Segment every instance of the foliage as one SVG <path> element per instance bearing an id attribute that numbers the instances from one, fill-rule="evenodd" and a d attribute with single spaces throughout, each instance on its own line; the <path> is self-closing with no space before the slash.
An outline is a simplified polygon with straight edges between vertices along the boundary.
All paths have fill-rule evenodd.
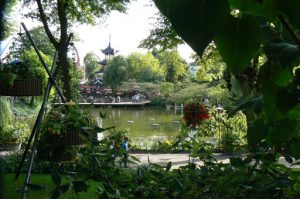
<path id="1" fill-rule="evenodd" d="M 95 123 L 90 118 L 87 112 L 83 109 L 77 106 L 69 106 L 65 105 L 67 106 L 62 106 L 54 108 L 52 108 L 46 116 L 43 123 L 41 131 L 42 132 L 41 134 L 47 133 L 54 134 L 59 134 L 64 133 L 69 129 L 79 129 L 82 127 L 90 126 L 89 125 Z"/>
<path id="2" fill-rule="evenodd" d="M 48 37 L 44 30 L 42 26 L 39 26 L 32 28 L 29 32 L 39 50 L 44 54 L 50 57 L 51 58 L 53 57 L 55 53 L 55 49 L 51 44 Z M 31 50 L 32 46 L 26 34 L 22 34 L 21 38 L 20 39 L 21 46 L 20 47 L 20 51 L 29 50 Z"/>
<path id="3" fill-rule="evenodd" d="M 91 81 L 92 80 L 95 78 L 95 73 L 98 69 L 99 71 L 99 65 L 98 61 L 99 62 L 98 58 L 94 53 L 90 52 L 91 53 L 87 53 L 84 58 L 85 72 L 85 76 L 86 74 L 87 79 Z"/>
<path id="4" fill-rule="evenodd" d="M 1 135 L 1 142 L 2 144 L 9 143 L 21 143 L 25 141 L 30 133 L 29 128 L 27 123 L 23 121 L 15 121 L 12 125 L 8 125 L 1 128 L 0 127 Z"/>
<path id="5" fill-rule="evenodd" d="M 155 23 L 153 24 L 154 28 L 150 30 L 150 34 L 146 39 L 142 40 L 139 46 L 140 48 L 144 48 L 148 49 L 148 50 L 157 48 L 157 47 L 163 50 L 175 48 L 179 45 L 183 43 L 182 39 L 178 36 L 176 32 L 172 27 L 167 17 L 166 17 L 160 13 L 156 13 L 156 16 L 154 17 Z"/>
<path id="6" fill-rule="evenodd" d="M 110 86 L 111 90 L 112 88 L 113 93 L 115 93 L 117 88 L 125 81 L 128 79 L 128 64 L 127 60 L 123 57 L 119 56 L 115 56 L 112 60 L 109 61 L 104 73 L 103 78 L 104 84 Z"/>
<path id="7" fill-rule="evenodd" d="M 42 80 L 44 88 L 46 86 L 46 82 L 47 80 L 46 76 L 46 72 L 44 68 L 40 62 L 34 50 L 31 48 L 30 50 L 26 50 L 18 57 L 23 61 L 17 60 L 15 60 L 10 63 L 4 63 L 0 65 L 0 79 L 4 81 L 7 85 L 12 86 L 14 81 L 14 80 L 21 79 L 31 79 Z M 45 62 L 49 64 L 50 60 L 49 59 L 46 55 L 42 54 L 42 55 L 45 60 Z"/>
<path id="8" fill-rule="evenodd" d="M 4 40 L 5 38 L 9 37 L 10 33 L 13 29 L 14 28 L 12 20 L 9 19 L 9 16 L 12 11 L 13 6 L 16 4 L 16 0 L 4 0 L 0 2 L 0 41 Z"/>
<path id="9" fill-rule="evenodd" d="M 163 82 L 161 85 L 161 95 L 165 97 L 173 96 L 175 88 L 173 83 L 169 82 Z"/>
<path id="10" fill-rule="evenodd" d="M 223 71 L 225 70 L 225 66 L 226 66 L 221 57 L 214 43 L 211 43 L 205 50 L 201 58 L 199 56 L 195 55 L 195 66 L 199 68 L 196 73 L 196 75 L 195 79 L 198 81 L 210 82 L 213 81 L 219 81 L 223 76 Z"/>
<path id="11" fill-rule="evenodd" d="M 175 92 L 174 96 L 169 98 L 169 101 L 175 103 L 185 103 L 185 102 L 193 100 L 203 102 L 204 98 L 208 98 L 210 102 L 211 105 L 216 104 L 220 102 L 225 106 L 229 106 L 233 103 L 232 102 L 229 98 L 230 94 L 227 90 L 223 88 L 219 85 L 214 87 L 209 85 L 210 84 L 195 84 L 197 83 L 184 84 L 180 85 L 178 82 L 175 86 Z"/>
<path id="12" fill-rule="evenodd" d="M 131 53 L 127 58 L 129 65 L 129 78 L 133 78 L 140 82 L 159 82 L 163 80 L 163 72 L 160 67 L 159 64 L 159 60 L 154 57 L 151 53 L 143 54 L 145 55 L 138 53 Z"/>
<path id="13" fill-rule="evenodd" d="M 74 100 L 78 100 L 79 99 L 81 95 L 80 96 L 79 88 L 78 88 L 80 83 L 84 78 L 84 74 L 83 70 L 80 69 L 82 68 L 77 68 L 76 64 L 74 62 L 69 65 L 71 65 L 70 72 L 71 77 L 72 75 L 71 86 L 71 91 L 72 95 L 74 98 Z"/>
<path id="14" fill-rule="evenodd" d="M 1 95 L 0 100 L 0 129 L 2 126 L 2 128 L 13 123 L 13 116 L 14 116 L 12 111 L 10 102 L 8 101 L 7 97 L 2 97 Z"/>
<path id="15" fill-rule="evenodd" d="M 179 151 L 174 146 L 176 140 L 174 139 L 176 138 L 170 138 L 158 136 L 151 136 L 153 137 L 148 137 L 146 138 L 142 137 L 136 138 L 132 138 L 130 141 L 130 150 L 133 151 L 140 151 L 151 152 L 155 152 L 166 153 Z"/>
<path id="16" fill-rule="evenodd" d="M 298 142 L 299 144 L 299 125 L 298 116 L 299 93 L 296 85 L 299 85 L 299 69 L 296 69 L 300 56 L 299 52 L 300 40 L 297 31 L 299 28 L 299 21 L 296 16 L 298 1 L 290 1 L 283 3 L 280 1 L 251 1 L 249 4 L 243 1 L 190 1 L 186 2 L 180 1 L 166 1 L 156 0 L 155 2 L 163 14 L 169 18 L 174 28 L 181 37 L 200 55 L 210 42 L 214 40 L 219 51 L 223 59 L 231 72 L 235 75 L 244 70 L 247 70 L 252 60 L 256 57 L 259 52 L 265 55 L 267 59 L 266 63 L 260 67 L 259 74 L 260 79 L 259 84 L 259 94 L 262 98 L 255 97 L 253 102 L 261 101 L 263 105 L 262 111 L 256 112 L 257 118 L 250 126 L 247 137 L 250 145 L 256 146 L 262 141 L 266 140 L 269 147 L 284 148 L 286 152 L 298 158 L 300 157 L 299 153 L 295 150 Z"/>
<path id="17" fill-rule="evenodd" d="M 177 51 L 178 50 L 172 50 L 168 51 L 163 51 L 156 55 L 157 58 L 159 59 L 161 67 L 163 68 L 165 76 L 165 81 L 170 82 L 175 82 L 179 80 L 182 80 L 186 75 L 186 71 L 187 67 L 183 59 L 182 59 Z"/>

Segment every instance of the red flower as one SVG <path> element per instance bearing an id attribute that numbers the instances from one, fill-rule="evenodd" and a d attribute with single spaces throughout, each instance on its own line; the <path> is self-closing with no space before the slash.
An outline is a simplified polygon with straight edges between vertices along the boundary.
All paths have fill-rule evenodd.
<path id="1" fill-rule="evenodd" d="M 209 114 L 207 109 L 205 105 L 201 104 L 194 103 L 190 103 L 186 105 L 185 104 L 184 110 L 184 114 L 183 118 L 187 125 L 195 129 L 196 125 L 200 125 L 200 123 L 204 120 L 209 119 Z"/>

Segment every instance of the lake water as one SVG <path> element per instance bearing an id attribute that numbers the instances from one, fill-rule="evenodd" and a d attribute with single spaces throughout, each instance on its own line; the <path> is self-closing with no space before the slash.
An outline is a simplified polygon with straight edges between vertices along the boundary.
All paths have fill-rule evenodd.
<path id="1" fill-rule="evenodd" d="M 96 108 L 90 109 L 91 113 L 94 117 L 99 117 L 99 112 L 106 112 L 107 116 L 102 123 L 104 128 L 112 126 L 120 127 L 124 127 L 129 129 L 129 135 L 131 138 L 142 137 L 161 136 L 165 136 L 169 137 L 177 135 L 180 128 L 180 124 L 182 112 L 180 111 L 168 110 L 161 108 L 145 107 L 144 109 L 140 108 Z"/>

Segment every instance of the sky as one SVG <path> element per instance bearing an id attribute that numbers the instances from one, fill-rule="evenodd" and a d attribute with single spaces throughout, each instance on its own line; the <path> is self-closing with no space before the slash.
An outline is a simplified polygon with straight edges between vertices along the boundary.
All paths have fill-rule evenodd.
<path id="1" fill-rule="evenodd" d="M 78 25 L 74 27 L 74 30 L 81 40 L 75 43 L 80 56 L 81 62 L 86 53 L 91 52 L 95 53 L 102 60 L 104 57 L 100 50 L 107 47 L 109 42 L 109 35 L 111 38 L 111 46 L 120 52 L 117 54 L 126 56 L 133 52 L 147 53 L 146 49 L 138 48 L 140 42 L 150 34 L 150 30 L 155 22 L 152 18 L 158 10 L 154 5 L 150 6 L 151 2 L 150 0 L 138 0 L 130 2 L 127 12 L 125 13 L 112 12 L 102 23 L 95 26 L 85 25 Z M 189 62 L 191 61 L 190 56 L 193 51 L 188 45 L 180 45 L 178 48 L 180 55 Z M 29 20 L 25 20 L 19 16 L 18 11 L 17 14 L 20 22 L 24 22 L 29 29 L 38 24 Z"/>
<path id="2" fill-rule="evenodd" d="M 100 50 L 107 47 L 109 42 L 109 35 L 111 35 L 111 43 L 112 47 L 119 51 L 118 54 L 127 56 L 129 54 L 133 52 L 140 52 L 144 53 L 148 50 L 138 48 L 140 41 L 146 38 L 150 34 L 150 30 L 153 26 L 151 25 L 155 22 L 152 18 L 158 11 L 154 5 L 150 6 L 150 0 L 137 0 L 139 1 L 134 1 L 130 4 L 126 14 L 122 13 L 114 12 L 107 18 L 105 22 L 99 25 L 95 26 L 82 25 L 77 29 L 77 33 L 82 40 L 83 41 L 75 43 L 75 44 L 79 50 L 79 54 L 85 54 L 91 51 L 98 55 L 99 57 L 104 58 Z M 182 57 L 188 61 L 190 61 L 190 54 L 194 51 L 187 45 L 181 45 L 178 49 Z"/>

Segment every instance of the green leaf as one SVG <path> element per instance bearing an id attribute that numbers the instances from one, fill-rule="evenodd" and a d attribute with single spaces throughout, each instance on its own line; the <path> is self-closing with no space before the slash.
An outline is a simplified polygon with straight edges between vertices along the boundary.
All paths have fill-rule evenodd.
<path id="1" fill-rule="evenodd" d="M 279 13 L 277 2 L 277 0 L 264 0 L 263 3 L 263 8 L 264 16 L 268 18 L 270 20 L 275 20 L 278 16 L 278 11 Z"/>
<path id="2" fill-rule="evenodd" d="M 267 121 L 278 120 L 282 119 L 284 115 L 279 111 L 276 102 L 276 97 L 279 89 L 277 85 L 271 81 L 268 81 L 267 79 L 262 82 L 262 89 L 264 104 L 264 110 Z"/>
<path id="3" fill-rule="evenodd" d="M 253 146 L 257 144 L 263 139 L 267 136 L 268 132 L 268 130 L 265 124 L 263 119 L 256 119 L 253 124 L 249 126 L 247 136 L 248 144 L 251 146 Z"/>
<path id="4" fill-rule="evenodd" d="M 250 109 L 253 110 L 258 116 L 261 113 L 263 105 L 263 98 L 262 96 L 259 96 L 255 97 L 248 99 L 237 105 L 237 107 L 230 112 L 229 115 L 229 116 L 233 116 L 237 111 L 246 109 Z"/>
<path id="5" fill-rule="evenodd" d="M 269 59 L 278 61 L 281 65 L 289 65 L 296 61 L 300 56 L 300 51 L 298 46 L 296 45 L 285 42 L 274 42 L 269 45 L 266 46 L 266 52 Z"/>
<path id="6" fill-rule="evenodd" d="M 254 14 L 259 16 L 263 16 L 264 14 L 264 12 L 263 5 L 255 0 L 229 0 L 230 6 L 234 9 L 236 9 L 243 13 Z"/>
<path id="7" fill-rule="evenodd" d="M 253 158 L 251 157 L 247 157 L 247 158 L 243 160 L 243 162 L 245 165 L 250 164 L 253 160 Z"/>
<path id="8" fill-rule="evenodd" d="M 300 159 L 300 152 L 299 148 L 300 144 L 300 138 L 299 138 L 292 140 L 292 141 L 289 145 L 289 150 L 292 156 L 296 158 L 296 159 Z"/>
<path id="9" fill-rule="evenodd" d="M 221 55 L 229 68 L 233 73 L 237 73 L 241 71 L 248 66 L 251 60 L 256 54 L 259 49 L 262 38 L 261 31 L 255 17 L 246 16 L 241 18 L 235 18 L 231 17 L 226 27 L 217 35 L 216 40 L 217 47 Z"/>
<path id="10" fill-rule="evenodd" d="M 287 118 L 284 119 L 280 120 L 272 123 L 272 127 L 268 129 L 270 129 L 268 137 L 268 141 L 271 146 L 280 146 L 284 144 L 286 142 L 292 139 L 297 133 L 297 122 L 294 120 L 290 120 Z"/>
<path id="11" fill-rule="evenodd" d="M 172 163 L 173 162 L 169 161 L 166 167 L 166 172 L 167 172 L 171 169 L 172 165 Z"/>
<path id="12" fill-rule="evenodd" d="M 289 119 L 296 119 L 300 118 L 300 104 L 297 104 L 294 108 L 290 109 L 287 115 Z"/>
<path id="13" fill-rule="evenodd" d="M 300 26 L 300 11 L 299 13 L 300 1 L 298 0 L 277 0 L 278 6 L 280 10 L 281 11 L 283 12 L 286 17 L 287 15 L 287 17 L 289 21 L 295 28 L 299 28 Z"/>
<path id="14" fill-rule="evenodd" d="M 231 157 L 230 158 L 230 164 L 235 167 L 239 167 L 244 166 L 244 163 L 242 159 L 241 158 Z"/>
<path id="15" fill-rule="evenodd" d="M 229 17 L 230 10 L 229 9 L 229 5 L 227 0 L 180 0 L 155 0 L 155 3 L 162 13 L 168 17 L 173 27 L 176 31 L 179 36 L 184 40 L 200 55 L 202 54 L 207 45 L 211 42 L 218 31 L 221 30 L 226 23 Z"/>
<path id="16" fill-rule="evenodd" d="M 271 76 L 273 81 L 279 86 L 284 87 L 282 86 L 287 86 L 292 78 L 292 75 L 290 69 L 287 67 L 280 69 L 272 72 L 272 76 Z"/>
<path id="17" fill-rule="evenodd" d="M 82 192 L 84 191 L 86 192 L 89 187 L 89 185 L 84 181 L 73 181 L 72 184 L 73 189 L 75 192 L 76 193 Z"/>
<path id="18" fill-rule="evenodd" d="M 56 186 L 60 186 L 61 182 L 61 177 L 59 173 L 56 169 L 54 169 L 51 174 L 52 181 L 53 181 Z"/>
<path id="19" fill-rule="evenodd" d="M 278 108 L 281 112 L 285 114 L 287 113 L 296 106 L 299 102 L 300 93 L 298 89 L 297 90 L 297 86 L 295 87 L 296 86 L 292 84 L 288 87 L 280 88 L 277 93 L 276 98 L 276 104 Z"/>

